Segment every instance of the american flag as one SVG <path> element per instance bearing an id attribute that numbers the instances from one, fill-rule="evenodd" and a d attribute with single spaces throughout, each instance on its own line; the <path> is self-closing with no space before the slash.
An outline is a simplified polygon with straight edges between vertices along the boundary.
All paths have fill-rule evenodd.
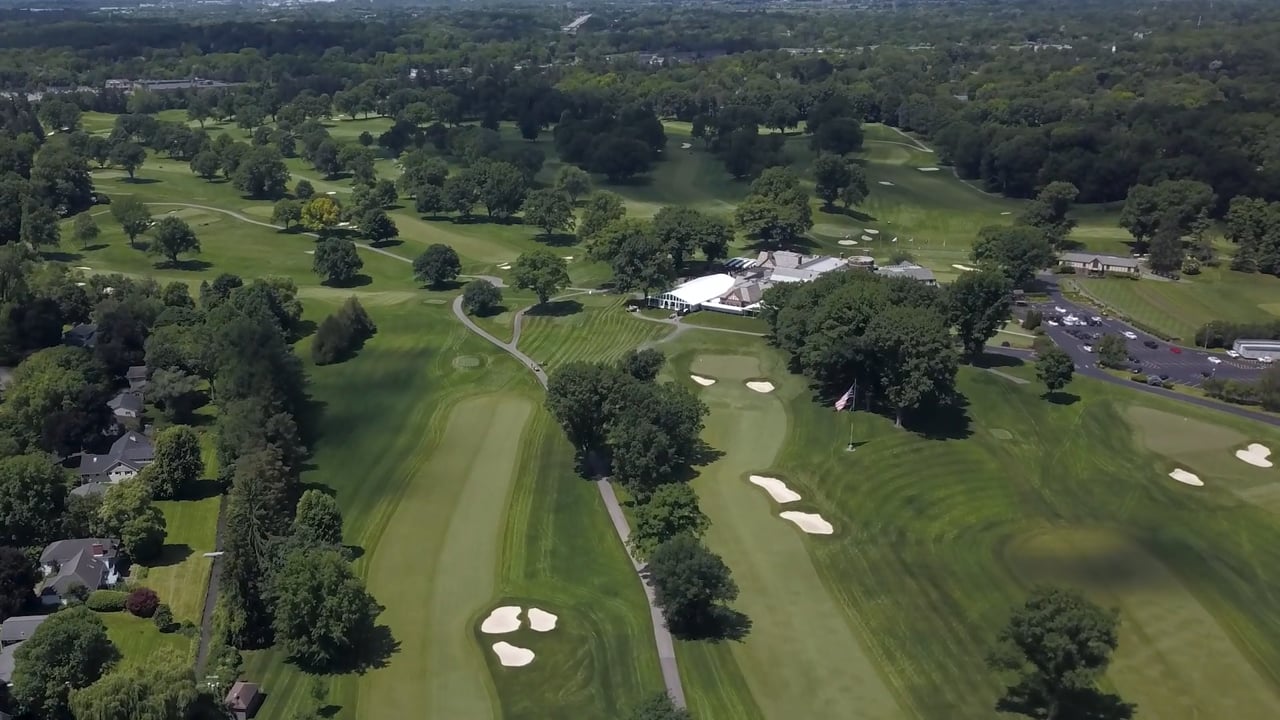
<path id="1" fill-rule="evenodd" d="M 843 411 L 849 404 L 854 394 L 856 387 L 856 383 L 848 389 L 836 402 L 834 406 L 837 411 Z"/>

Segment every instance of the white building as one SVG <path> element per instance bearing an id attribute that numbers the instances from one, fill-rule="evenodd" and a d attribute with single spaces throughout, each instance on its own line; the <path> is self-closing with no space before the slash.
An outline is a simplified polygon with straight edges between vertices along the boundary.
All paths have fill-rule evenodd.
<path id="1" fill-rule="evenodd" d="M 650 299 L 650 305 L 683 313 L 699 310 L 706 304 L 717 300 L 732 291 L 739 281 L 732 275 L 722 273 L 695 278 L 656 297 Z"/>

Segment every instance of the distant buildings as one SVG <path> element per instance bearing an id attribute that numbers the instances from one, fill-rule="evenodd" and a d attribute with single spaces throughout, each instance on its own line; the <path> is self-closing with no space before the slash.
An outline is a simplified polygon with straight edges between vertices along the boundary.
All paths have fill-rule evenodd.
<path id="1" fill-rule="evenodd" d="M 577 31 L 593 16 L 590 12 L 577 17 L 575 20 L 561 27 L 562 32 L 571 35 L 576 35 Z"/>
<path id="2" fill-rule="evenodd" d="M 875 268 L 875 272 L 880 276 L 909 278 L 925 285 L 934 286 L 938 284 L 935 276 L 932 270 L 911 262 L 901 262 L 897 264 Z"/>
<path id="3" fill-rule="evenodd" d="M 104 83 L 104 88 L 132 92 L 142 90 L 153 92 L 166 92 L 195 89 L 206 89 L 235 87 L 244 83 L 230 82 L 199 78 L 187 79 L 109 79 Z"/>
<path id="4" fill-rule="evenodd" d="M 1065 252 L 1059 258 L 1059 266 L 1073 269 L 1078 273 L 1099 277 L 1109 274 L 1116 274 L 1139 278 L 1141 274 L 1140 261 L 1134 258 L 1076 252 Z"/>
<path id="5" fill-rule="evenodd" d="M 38 595 L 43 605 L 60 605 L 75 588 L 83 587 L 91 591 L 116 584 L 119 580 L 116 562 L 119 551 L 119 540 L 107 538 L 81 538 L 56 541 L 45 548 L 40 557 L 40 562 L 45 578 Z"/>

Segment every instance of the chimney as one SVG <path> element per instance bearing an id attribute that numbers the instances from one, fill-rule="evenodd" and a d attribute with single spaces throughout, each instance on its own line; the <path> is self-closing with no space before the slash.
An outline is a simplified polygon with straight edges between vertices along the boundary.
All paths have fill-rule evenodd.
<path id="1" fill-rule="evenodd" d="M 100 543 L 93 543 L 92 548 L 94 557 L 101 557 L 105 555 L 104 546 Z"/>

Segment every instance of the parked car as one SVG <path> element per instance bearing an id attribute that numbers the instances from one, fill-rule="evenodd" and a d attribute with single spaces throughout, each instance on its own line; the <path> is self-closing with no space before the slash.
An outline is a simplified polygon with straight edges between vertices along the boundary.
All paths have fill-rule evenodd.
<path id="1" fill-rule="evenodd" d="M 1227 350 L 1226 353 L 1229 357 L 1234 358 L 1239 358 L 1240 354 L 1233 350 Z"/>
<path id="2" fill-rule="evenodd" d="M 1155 349 L 1158 348 L 1158 343 L 1153 340 L 1147 340 L 1143 342 L 1144 346 L 1145 346 L 1151 349 Z"/>
<path id="3" fill-rule="evenodd" d="M 1179 347 L 1175 346 L 1170 346 L 1170 352 L 1174 354 L 1181 354 L 1183 350 Z"/>
<path id="4" fill-rule="evenodd" d="M 1206 359 L 1212 364 L 1219 364 L 1223 361 L 1220 358 L 1211 356 Z"/>
<path id="5" fill-rule="evenodd" d="M 1128 339 L 1133 340 L 1137 339 L 1138 336 L 1134 332 L 1130 331 L 1122 331 L 1122 335 Z"/>
<path id="6" fill-rule="evenodd" d="M 1169 380 L 1170 376 L 1167 374 L 1163 373 L 1159 375 L 1160 379 L 1165 381 Z"/>
<path id="7" fill-rule="evenodd" d="M 1094 352 L 1094 349 L 1092 345 L 1086 344 L 1082 346 L 1082 348 L 1085 352 L 1090 353 Z"/>
<path id="8" fill-rule="evenodd" d="M 1265 364 L 1270 364 L 1273 362 L 1273 358 L 1270 356 L 1264 356 L 1258 359 L 1260 363 Z"/>
<path id="9" fill-rule="evenodd" d="M 1054 311 L 1060 314 L 1064 314 L 1068 311 L 1062 307 L 1059 306 L 1055 306 Z"/>

